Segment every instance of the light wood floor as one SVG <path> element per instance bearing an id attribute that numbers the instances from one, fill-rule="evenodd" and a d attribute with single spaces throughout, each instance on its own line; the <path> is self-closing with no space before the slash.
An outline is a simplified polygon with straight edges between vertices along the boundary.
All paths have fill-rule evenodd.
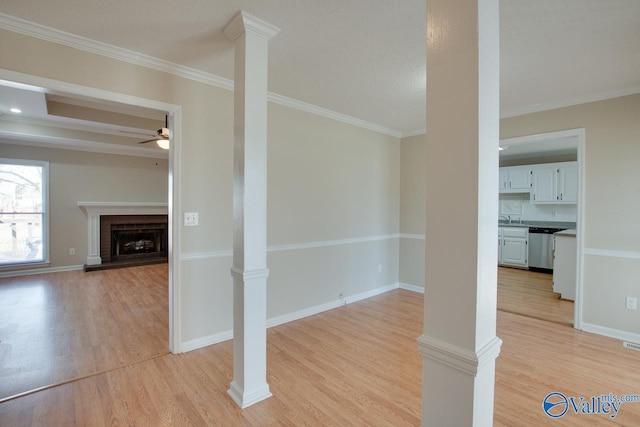
<path id="1" fill-rule="evenodd" d="M 0 279 L 0 400 L 30 390 L 113 369 L 168 353 L 168 304 L 167 265 L 159 265 L 85 273 L 76 271 Z"/>
<path id="2" fill-rule="evenodd" d="M 553 292 L 552 275 L 548 274 L 511 268 L 498 267 L 498 287 L 497 306 L 499 310 L 572 326 L 574 317 L 574 301 L 560 299 L 560 295 Z"/>
<path id="3" fill-rule="evenodd" d="M 376 297 L 273 328 L 268 330 L 268 381 L 275 396 L 244 410 L 238 409 L 226 392 L 231 381 L 233 344 L 229 341 L 180 355 L 165 355 L 0 404 L 0 426 L 90 426 L 123 425 L 156 426 L 168 425 L 255 426 L 275 425 L 294 426 L 416 426 L 420 424 L 421 402 L 421 359 L 418 353 L 416 339 L 422 332 L 423 295 L 396 289 Z M 495 426 L 584 425 L 640 425 L 640 403 L 623 404 L 618 417 L 568 414 L 560 420 L 550 420 L 542 412 L 542 400 L 549 392 L 558 391 L 574 396 L 589 397 L 606 393 L 638 393 L 640 352 L 623 349 L 619 341 L 577 331 L 569 327 L 498 311 L 498 334 L 504 342 L 496 367 Z"/>
<path id="4" fill-rule="evenodd" d="M 226 392 L 231 380 L 232 345 L 229 341 L 184 354 L 162 356 L 0 404 L 0 426 L 48 425 L 60 426 L 143 425 L 147 426 L 178 425 L 262 426 L 266 425 L 309 426 L 416 426 L 420 424 L 421 398 L 421 363 L 416 341 L 422 330 L 423 296 L 409 291 L 397 290 L 373 298 L 270 329 L 268 333 L 268 380 L 274 397 L 243 410 L 238 409 Z M 640 352 L 623 349 L 619 341 L 577 331 L 569 327 L 498 311 L 498 335 L 505 341 L 496 364 L 495 426 L 570 425 L 640 425 L 640 403 L 625 403 L 614 420 L 604 416 L 567 414 L 561 421 L 548 419 L 541 409 L 544 396 L 554 390 L 570 395 L 588 397 L 605 393 L 638 393 Z"/>

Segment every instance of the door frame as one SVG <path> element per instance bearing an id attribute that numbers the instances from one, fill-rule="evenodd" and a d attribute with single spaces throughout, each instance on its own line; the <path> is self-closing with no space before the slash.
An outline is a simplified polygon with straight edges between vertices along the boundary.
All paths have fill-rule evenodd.
<path id="1" fill-rule="evenodd" d="M 583 312 L 584 260 L 585 212 L 585 128 L 576 128 L 567 130 L 536 134 L 518 137 L 500 139 L 500 145 L 510 145 L 508 146 L 529 144 L 551 139 L 577 137 L 578 190 L 576 221 L 576 242 L 577 246 L 576 263 L 576 297 L 574 307 L 574 320 L 573 324 L 574 328 L 582 330 Z"/>
<path id="2" fill-rule="evenodd" d="M 181 322 L 180 299 L 181 292 L 180 269 L 180 226 L 181 198 L 179 189 L 181 181 L 181 146 L 182 124 L 182 106 L 111 91 L 89 87 L 0 68 L 0 79 L 17 87 L 26 87 L 48 93 L 66 94 L 154 109 L 167 112 L 169 116 L 169 125 L 172 132 L 169 152 L 168 191 L 168 213 L 169 227 L 168 250 L 169 265 L 168 284 L 169 336 L 169 352 L 174 353 L 181 353 Z"/>

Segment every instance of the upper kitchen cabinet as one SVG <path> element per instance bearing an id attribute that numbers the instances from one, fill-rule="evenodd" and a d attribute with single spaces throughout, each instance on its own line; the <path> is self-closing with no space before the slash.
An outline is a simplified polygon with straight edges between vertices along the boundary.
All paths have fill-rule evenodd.
<path id="1" fill-rule="evenodd" d="M 531 203 L 555 203 L 557 200 L 557 168 L 553 165 L 542 165 L 533 169 L 532 174 L 532 182 Z"/>
<path id="2" fill-rule="evenodd" d="M 559 201 L 565 203 L 577 203 L 577 194 L 578 182 L 577 163 L 572 161 L 571 164 L 559 167 L 558 170 L 558 193 Z"/>
<path id="3" fill-rule="evenodd" d="M 531 167 L 527 166 L 515 166 L 511 167 L 504 167 L 500 168 L 499 181 L 500 179 L 499 188 L 499 192 L 504 193 L 529 192 L 531 189 Z"/>
<path id="4" fill-rule="evenodd" d="M 575 204 L 577 201 L 577 162 L 564 162 L 562 163 L 556 163 L 539 165 L 532 168 L 532 180 L 531 203 L 562 204 Z"/>

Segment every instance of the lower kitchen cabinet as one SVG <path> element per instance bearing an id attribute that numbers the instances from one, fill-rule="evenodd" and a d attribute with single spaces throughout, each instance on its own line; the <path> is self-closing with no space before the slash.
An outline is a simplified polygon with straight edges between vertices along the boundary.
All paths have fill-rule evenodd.
<path id="1" fill-rule="evenodd" d="M 567 233 L 560 232 L 554 235 L 554 259 L 553 282 L 553 288 L 554 292 L 559 293 L 563 299 L 571 300 L 575 300 L 576 286 L 576 257 L 577 250 L 575 234 L 571 235 Z"/>
<path id="2" fill-rule="evenodd" d="M 528 228 L 524 227 L 499 227 L 498 246 L 498 261 L 499 265 L 528 268 Z"/>

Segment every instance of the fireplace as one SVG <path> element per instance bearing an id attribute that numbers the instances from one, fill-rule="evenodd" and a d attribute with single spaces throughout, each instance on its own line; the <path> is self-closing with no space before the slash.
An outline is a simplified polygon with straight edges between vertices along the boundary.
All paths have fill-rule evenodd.
<path id="1" fill-rule="evenodd" d="M 155 258 L 167 258 L 167 224 L 167 215 L 101 215 L 100 220 L 100 255 L 103 264 L 117 262 L 133 262 L 139 260 Z"/>
<path id="2" fill-rule="evenodd" d="M 76 203 L 87 215 L 87 262 L 85 266 L 85 271 L 153 263 L 168 261 L 168 204 L 164 202 L 96 202 L 80 201 Z M 112 226 L 116 233 L 115 238 L 112 235 Z M 112 243 L 115 239 L 115 249 Z"/>

